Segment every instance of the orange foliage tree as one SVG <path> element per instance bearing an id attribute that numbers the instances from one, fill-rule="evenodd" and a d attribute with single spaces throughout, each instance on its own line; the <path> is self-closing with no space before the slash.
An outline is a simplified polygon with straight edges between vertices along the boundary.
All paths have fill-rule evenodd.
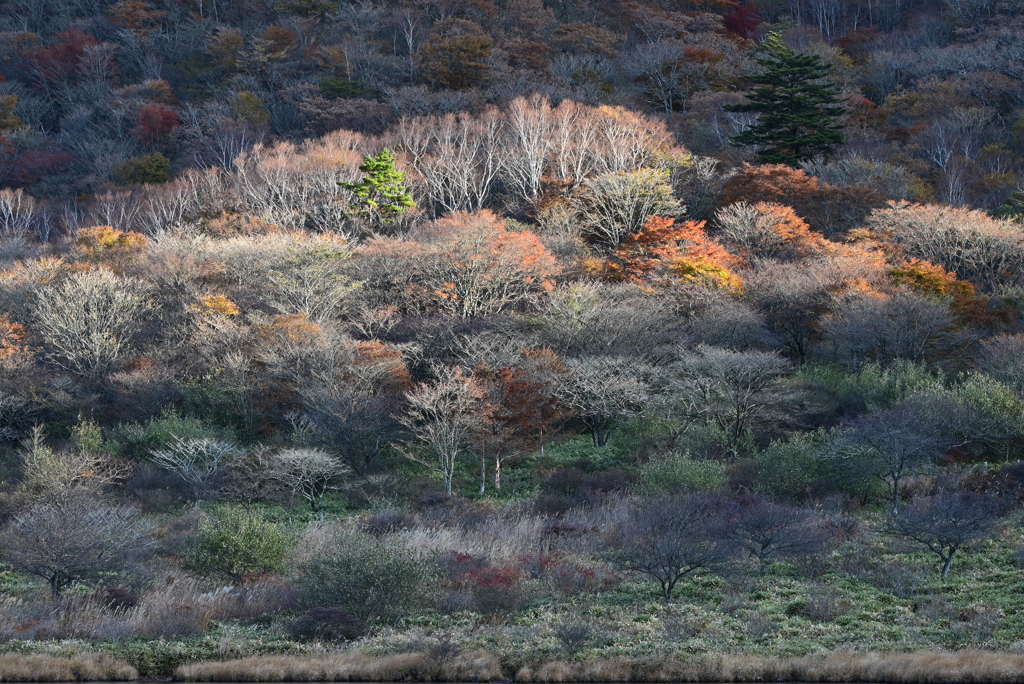
<path id="1" fill-rule="evenodd" d="M 830 244 L 821 234 L 811 231 L 808 225 L 790 206 L 768 202 L 759 202 L 752 205 L 740 201 L 717 212 L 716 221 L 723 237 L 734 244 L 745 255 L 765 258 L 800 259 L 821 254 L 828 250 Z"/>
<path id="2" fill-rule="evenodd" d="M 433 297 L 433 305 L 443 312 L 463 316 L 481 316 L 513 308 L 533 295 L 554 289 L 553 277 L 560 271 L 557 260 L 532 232 L 507 231 L 505 222 L 488 210 L 473 213 L 457 212 L 435 222 L 427 229 L 434 234 L 431 240 L 434 251 L 428 258 L 424 255 L 423 279 Z"/>
<path id="3" fill-rule="evenodd" d="M 166 11 L 153 9 L 149 4 L 140 0 L 122 0 L 108 8 L 107 13 L 113 23 L 122 28 L 144 31 L 156 28 L 161 20 L 168 15 Z"/>
<path id="4" fill-rule="evenodd" d="M 815 177 L 807 175 L 803 170 L 777 164 L 757 165 L 746 164 L 725 184 L 719 197 L 719 206 L 724 207 L 737 202 L 768 202 L 789 205 L 815 229 L 828 233 L 845 230 L 859 225 L 872 208 L 883 206 L 886 198 L 872 188 L 860 187 L 841 188 L 822 183 Z"/>
<path id="5" fill-rule="evenodd" d="M 81 258 L 86 261 L 106 264 L 119 271 L 123 271 L 128 264 L 140 258 L 146 250 L 147 244 L 146 238 L 141 234 L 130 231 L 124 232 L 109 226 L 96 226 L 78 231 L 77 245 Z"/>
<path id="6" fill-rule="evenodd" d="M 9 320 L 6 316 L 0 315 L 0 370 L 10 370 L 24 365 L 31 359 L 31 353 L 28 348 L 25 328 L 21 324 Z"/>
<path id="7" fill-rule="evenodd" d="M 489 404 L 487 430 L 482 432 L 481 454 L 492 453 L 494 462 L 494 488 L 501 489 L 502 466 L 508 458 L 539 448 L 542 455 L 547 431 L 563 414 L 556 398 L 552 381 L 523 368 L 507 367 L 494 370 L 482 364 L 473 369 L 473 377 L 479 380 Z M 559 361 L 551 358 L 549 350 L 528 353 L 530 365 L 544 365 Z M 481 491 L 484 491 L 484 476 L 481 477 Z"/>
<path id="8" fill-rule="evenodd" d="M 704 230 L 705 221 L 689 221 L 677 226 L 674 219 L 655 216 L 649 219 L 640 231 L 627 235 L 607 260 L 590 260 L 584 264 L 588 270 L 609 279 L 639 283 L 672 276 L 722 289 L 738 290 L 742 285 L 741 279 L 730 270 L 742 264 L 740 259 L 731 254 L 718 243 L 708 237 Z"/>
<path id="9" fill-rule="evenodd" d="M 888 271 L 893 283 L 919 293 L 949 301 L 951 311 L 956 314 L 961 324 L 970 325 L 996 326 L 1007 323 L 1015 318 L 1013 312 L 1003 308 L 991 308 L 989 299 L 977 297 L 976 288 L 971 283 L 958 279 L 955 274 L 938 265 L 920 259 L 911 259 Z"/>
<path id="10" fill-rule="evenodd" d="M 143 143 L 147 145 L 155 145 L 166 141 L 171 134 L 180 124 L 177 113 L 174 109 L 158 103 L 148 103 L 140 108 L 138 115 L 138 121 L 133 131 L 134 135 Z"/>
<path id="11" fill-rule="evenodd" d="M 974 298 L 976 293 L 974 286 L 967 282 L 958 280 L 954 274 L 946 270 L 941 266 L 920 259 L 911 259 L 900 265 L 891 269 L 889 274 L 894 284 L 901 285 L 918 292 L 938 297 L 964 301 Z"/>

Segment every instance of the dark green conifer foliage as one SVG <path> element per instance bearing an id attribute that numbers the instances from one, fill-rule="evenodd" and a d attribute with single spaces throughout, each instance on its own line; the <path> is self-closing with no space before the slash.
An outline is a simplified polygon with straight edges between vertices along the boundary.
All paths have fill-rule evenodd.
<path id="1" fill-rule="evenodd" d="M 357 201 L 351 205 L 359 216 L 370 217 L 379 217 L 382 222 L 388 222 L 407 210 L 416 206 L 404 183 L 406 175 L 395 167 L 396 159 L 393 153 L 385 147 L 378 155 L 365 157 L 360 169 L 365 175 L 363 179 L 355 183 L 338 182 L 339 185 L 353 192 Z"/>
<path id="2" fill-rule="evenodd" d="M 749 103 L 724 107 L 728 112 L 757 112 L 761 116 L 756 124 L 731 139 L 733 145 L 765 145 L 758 155 L 760 162 L 796 166 L 799 162 L 819 156 L 830 157 L 832 146 L 845 141 L 841 125 L 836 122 L 845 112 L 836 83 L 827 80 L 833 68 L 816 55 L 799 54 L 785 44 L 777 34 L 770 34 L 760 48 L 766 55 L 756 60 L 766 70 L 747 78 L 758 87 L 747 96 Z"/>

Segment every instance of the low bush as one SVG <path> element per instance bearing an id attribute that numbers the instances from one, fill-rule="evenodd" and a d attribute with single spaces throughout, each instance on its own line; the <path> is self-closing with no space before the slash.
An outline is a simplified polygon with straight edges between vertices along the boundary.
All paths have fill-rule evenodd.
<path id="1" fill-rule="evenodd" d="M 524 584 L 525 574 L 518 568 L 507 566 L 487 567 L 468 571 L 460 578 L 459 583 L 470 594 L 472 608 L 478 612 L 485 615 L 513 613 L 524 607 L 528 601 L 529 595 Z"/>
<path id="2" fill-rule="evenodd" d="M 694 459 L 686 452 L 673 452 L 667 455 L 653 458 L 640 467 L 637 487 L 645 496 L 659 496 L 677 492 L 698 493 L 708 493 L 718 491 L 726 483 L 727 463 L 720 461 Z"/>
<path id="3" fill-rule="evenodd" d="M 144 423 L 128 423 L 120 425 L 114 430 L 113 439 L 118 445 L 122 456 L 134 458 L 147 458 L 152 451 L 165 448 L 172 444 L 175 439 L 201 439 L 205 438 L 228 442 L 237 441 L 234 432 L 227 428 L 212 426 L 199 419 L 181 415 L 173 410 L 168 410 L 159 416 Z"/>
<path id="4" fill-rule="evenodd" d="M 593 637 L 593 631 L 588 624 L 576 622 L 568 622 L 555 628 L 555 634 L 562 647 L 570 657 L 575 655 L 592 641 Z"/>
<path id="5" fill-rule="evenodd" d="M 293 544 L 291 537 L 278 525 L 268 520 L 263 514 L 237 506 L 226 506 L 217 509 L 202 520 L 198 529 L 187 545 L 181 566 L 188 571 L 201 576 L 221 575 L 238 585 L 248 580 L 270 574 L 283 572 L 286 567 L 286 557 Z"/>
<path id="6" fill-rule="evenodd" d="M 317 641 L 345 641 L 355 639 L 367 633 L 367 623 L 349 612 L 338 608 L 317 608 L 308 611 L 289 625 L 289 632 L 293 638 L 302 641 L 312 640 Z"/>
<path id="7" fill-rule="evenodd" d="M 391 624 L 402 616 L 427 604 L 436 582 L 436 567 L 427 556 L 392 541 L 373 539 L 354 531 L 343 530 L 333 533 L 321 549 L 299 567 L 298 582 L 303 602 L 310 607 L 330 605 L 349 612 L 371 624 Z"/>

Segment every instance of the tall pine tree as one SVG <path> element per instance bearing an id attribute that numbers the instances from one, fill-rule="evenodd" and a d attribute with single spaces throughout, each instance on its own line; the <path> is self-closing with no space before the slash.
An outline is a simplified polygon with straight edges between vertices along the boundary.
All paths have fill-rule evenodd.
<path id="1" fill-rule="evenodd" d="M 836 84 L 828 79 L 833 68 L 816 55 L 799 54 L 785 44 L 778 34 L 770 34 L 759 48 L 767 55 L 756 60 L 765 70 L 747 78 L 758 87 L 746 96 L 750 103 L 724 107 L 728 112 L 754 112 L 760 115 L 757 123 L 731 139 L 732 145 L 764 145 L 758 156 L 761 163 L 778 163 L 796 166 L 799 162 L 819 156 L 830 157 L 832 146 L 845 141 L 841 125 L 836 122 L 845 112 Z"/>

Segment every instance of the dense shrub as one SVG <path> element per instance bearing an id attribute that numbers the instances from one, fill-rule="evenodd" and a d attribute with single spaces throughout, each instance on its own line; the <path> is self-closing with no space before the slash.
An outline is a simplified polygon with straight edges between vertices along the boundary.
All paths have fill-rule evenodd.
<path id="1" fill-rule="evenodd" d="M 396 541 L 376 540 L 355 532 L 339 531 L 334 533 L 323 549 L 300 566 L 298 580 L 304 604 L 314 606 L 333 606 L 346 611 L 371 624 L 389 624 L 419 607 L 426 605 L 436 584 L 435 573 L 432 565 L 426 556 L 403 546 Z"/>
<path id="2" fill-rule="evenodd" d="M 679 492 L 695 493 L 700 492 L 715 492 L 725 484 L 727 464 L 721 461 L 703 460 L 694 459 L 687 452 L 673 452 L 667 455 L 653 458 L 640 467 L 637 489 L 645 495 L 656 496 Z"/>
<path id="3" fill-rule="evenodd" d="M 264 575 L 283 572 L 286 567 L 286 557 L 293 544 L 291 536 L 278 525 L 267 519 L 262 513 L 237 506 L 224 506 L 203 517 L 198 529 L 188 543 L 183 558 L 183 567 L 190 572 L 203 576 L 223 576 L 237 585 Z"/>

